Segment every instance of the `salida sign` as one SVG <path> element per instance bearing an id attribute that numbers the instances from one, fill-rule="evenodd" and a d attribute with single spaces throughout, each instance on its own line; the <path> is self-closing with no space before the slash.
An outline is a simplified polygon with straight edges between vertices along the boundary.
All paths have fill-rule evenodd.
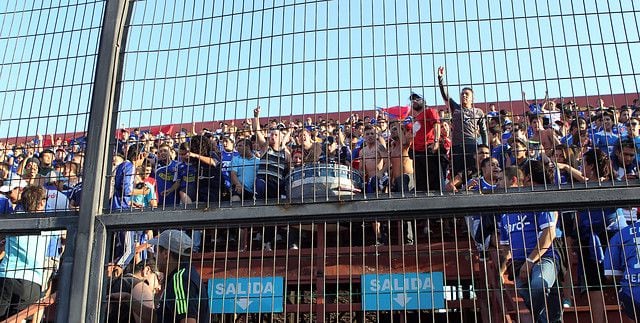
<path id="1" fill-rule="evenodd" d="M 415 273 L 393 274 L 369 274 L 361 276 L 361 280 L 363 295 L 363 310 L 400 310 L 439 309 L 444 308 L 444 293 L 443 289 L 444 281 L 444 277 L 442 272 L 434 272 L 432 273 Z"/>
<path id="2" fill-rule="evenodd" d="M 283 277 L 275 276 L 277 277 L 259 277 L 239 278 L 217 279 L 209 279 L 208 286 L 211 312 L 219 314 L 228 313 L 278 313 L 283 311 Z"/>

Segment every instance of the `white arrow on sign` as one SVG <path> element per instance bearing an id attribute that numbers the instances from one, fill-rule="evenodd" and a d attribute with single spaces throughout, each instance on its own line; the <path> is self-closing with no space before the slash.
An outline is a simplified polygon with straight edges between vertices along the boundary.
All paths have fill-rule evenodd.
<path id="1" fill-rule="evenodd" d="M 412 299 L 405 294 L 398 294 L 394 299 L 401 307 L 405 307 L 407 303 L 409 303 L 411 300 Z"/>
<path id="2" fill-rule="evenodd" d="M 244 298 L 236 301 L 236 303 L 242 310 L 246 310 L 253 301 L 249 300 L 249 298 Z"/>

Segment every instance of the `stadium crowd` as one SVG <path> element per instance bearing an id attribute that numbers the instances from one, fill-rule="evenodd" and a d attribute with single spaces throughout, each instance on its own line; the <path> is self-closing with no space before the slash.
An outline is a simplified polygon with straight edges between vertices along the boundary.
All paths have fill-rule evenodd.
<path id="1" fill-rule="evenodd" d="M 215 205 L 224 201 L 243 204 L 262 199 L 310 200 L 315 197 L 398 194 L 409 195 L 419 192 L 492 192 L 517 187 L 561 188 L 579 183 L 634 182 L 638 179 L 638 163 L 640 159 L 640 107 L 634 105 L 606 106 L 602 100 L 595 106 L 579 106 L 572 102 L 559 102 L 546 98 L 540 102 L 528 102 L 522 92 L 526 113 L 517 116 L 492 104 L 483 110 L 475 105 L 473 88 L 463 88 L 458 99 L 450 96 L 443 67 L 437 73 L 441 97 L 446 102 L 447 112 L 431 108 L 420 93 L 410 93 L 408 107 L 395 114 L 381 108 L 372 116 L 361 117 L 354 112 L 345 121 L 310 117 L 303 120 L 272 119 L 261 125 L 261 107 L 239 126 L 221 121 L 216 129 L 183 129 L 172 134 L 134 129 L 120 129 L 114 149 L 113 171 L 110 189 L 111 212 L 151 208 L 168 208 L 195 203 Z M 575 245 L 588 246 L 580 254 L 584 287 L 589 293 L 595 315 L 605 314 L 601 286 L 608 276 L 622 275 L 620 302 L 633 319 L 640 308 L 640 290 L 634 285 L 640 272 L 640 251 L 636 246 L 636 208 L 558 212 L 549 211 L 467 216 L 468 229 L 481 255 L 493 245 L 504 246 L 504 271 L 511 274 L 519 286 L 529 286 L 521 293 L 535 317 L 545 317 L 552 321 L 560 319 L 563 304 L 572 302 L 567 297 L 549 292 L 549 287 L 563 284 L 564 252 Z M 0 214 L 30 211 L 57 212 L 80 207 L 85 142 L 38 136 L 33 140 L 22 144 L 0 143 Z M 54 265 L 63 250 L 64 232 L 49 236 L 3 237 L 3 258 L 0 264 L 0 320 L 22 309 L 24 305 L 39 299 L 47 284 L 46 261 Z M 170 261 L 175 254 L 185 257 L 202 250 L 201 234 L 195 231 L 186 236 L 174 231 L 165 235 L 145 230 L 120 232 L 116 240 L 114 264 L 139 279 L 158 272 L 146 254 L 164 252 Z M 270 252 L 278 233 L 273 229 L 262 237 L 263 249 Z M 385 227 L 374 222 L 375 244 L 384 244 Z M 286 232 L 288 247 L 297 250 L 300 238 L 292 232 Z M 413 244 L 414 228 L 407 224 L 404 243 Z M 189 250 L 169 249 L 171 238 L 187 245 Z M 45 243 L 48 247 L 24 250 L 16 246 Z M 568 246 L 557 247 L 560 236 Z"/>

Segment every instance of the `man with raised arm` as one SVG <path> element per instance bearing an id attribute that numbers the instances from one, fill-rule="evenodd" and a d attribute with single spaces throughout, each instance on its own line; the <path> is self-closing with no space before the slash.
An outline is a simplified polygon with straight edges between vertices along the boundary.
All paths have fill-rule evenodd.
<path id="1" fill-rule="evenodd" d="M 474 91 L 469 87 L 464 87 L 460 94 L 460 104 L 450 97 L 444 79 L 446 69 L 442 66 L 438 68 L 438 82 L 441 94 L 443 98 L 447 103 L 450 109 L 452 120 L 451 124 L 452 128 L 452 151 L 453 175 L 460 173 L 467 167 L 473 167 L 474 163 L 475 150 L 478 144 L 487 144 L 487 128 L 485 122 L 485 115 L 479 108 L 475 108 L 473 101 Z M 469 178 L 464 178 L 465 183 Z"/>
<path id="2" fill-rule="evenodd" d="M 255 193 L 257 198 L 267 197 L 272 198 L 282 198 L 285 193 L 284 184 L 284 178 L 288 175 L 289 164 L 291 159 L 291 155 L 285 143 L 283 133 L 277 128 L 269 131 L 268 143 L 262 131 L 259 120 L 261 108 L 259 106 L 254 109 L 254 119 L 252 123 L 252 129 L 256 134 L 257 142 L 260 148 L 258 157 L 262 161 L 256 172 Z"/>

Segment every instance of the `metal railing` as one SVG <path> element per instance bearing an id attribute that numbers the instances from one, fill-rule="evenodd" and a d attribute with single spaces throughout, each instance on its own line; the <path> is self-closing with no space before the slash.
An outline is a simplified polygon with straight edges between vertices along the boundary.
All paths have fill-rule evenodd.
<path id="1" fill-rule="evenodd" d="M 464 4 L 464 16 L 452 16 L 445 4 L 412 2 L 358 3 L 335 1 L 265 4 L 110 0 L 72 4 L 0 5 L 0 42 L 6 45 L 0 70 L 3 134 L 14 147 L 43 153 L 44 147 L 64 147 L 50 133 L 70 135 L 79 146 L 82 184 L 80 208 L 71 210 L 55 210 L 57 214 L 0 215 L 0 233 L 7 236 L 67 229 L 66 251 L 60 261 L 56 297 L 56 322 L 111 321 L 111 315 L 144 314 L 132 293 L 122 294 L 123 270 L 138 260 L 157 259 L 162 249 L 143 244 L 166 229 L 182 229 L 194 243 L 186 258 L 206 285 L 196 297 L 196 313 L 205 304 L 213 321 L 485 321 L 532 318 L 525 289 L 516 288 L 518 261 L 500 271 L 507 249 L 499 249 L 498 234 L 485 234 L 494 240 L 482 249 L 476 235 L 498 232 L 505 215 L 562 211 L 563 228 L 580 227 L 580 217 L 570 216 L 577 209 L 611 209 L 629 213 L 638 201 L 637 162 L 622 164 L 626 146 L 636 155 L 635 141 L 629 145 L 617 121 L 636 107 L 637 80 L 630 53 L 637 44 L 637 32 L 623 19 L 624 31 L 606 39 L 616 17 L 636 17 L 635 5 L 608 1 L 606 8 L 584 4 L 486 5 L 498 18 L 477 2 Z M 567 229 L 557 250 L 565 259 L 564 282 L 554 285 L 558 301 L 571 300 L 563 319 L 621 320 L 624 316 L 616 289 L 629 281 L 580 281 L 581 267 L 591 253 L 591 240 Z M 476 152 L 484 148 L 456 139 L 467 121 L 484 123 L 490 135 L 502 137 L 508 125 L 518 124 L 525 140 L 520 150 L 516 135 L 496 154 L 501 174 L 497 179 Z M 173 189 L 178 197 L 169 204 L 164 194 L 176 180 L 160 188 L 124 188 L 123 179 L 141 183 L 146 161 L 156 177 L 163 143 L 167 143 L 172 160 L 183 163 L 181 174 L 196 179 Z M 442 103 L 439 82 L 451 89 L 473 85 L 478 107 L 487 102 L 483 118 L 456 116 L 455 102 Z M 395 137 L 385 124 L 414 139 L 436 116 L 443 128 L 450 126 L 449 151 L 413 145 L 406 150 L 403 134 Z M 565 146 L 578 156 L 571 163 L 563 146 L 545 142 L 547 134 L 559 141 L 582 116 L 588 118 L 588 127 L 610 116 L 615 139 L 598 128 L 578 130 L 589 142 Z M 504 176 L 509 165 L 519 163 L 522 149 L 554 174 L 537 183 L 523 181 L 537 166 L 526 162 L 519 166 L 524 175 Z M 228 138 L 261 153 L 261 159 L 234 165 L 222 155 Z M 171 314 L 183 296 L 166 296 L 172 276 L 166 266 L 156 266 L 165 295 L 162 300 L 151 301 L 161 315 Z M 137 189 L 155 196 L 158 206 L 130 203 L 126 189 Z M 598 147 L 619 166 L 605 169 L 585 155 Z M 421 107 L 436 114 L 424 119 L 409 96 L 434 107 Z M 248 190 L 241 176 L 251 167 L 258 173 Z M 361 143 L 368 121 L 378 142 Z M 529 90 L 539 102 L 520 103 L 520 91 Z M 478 232 L 472 219 L 498 219 Z M 110 164 L 121 152 L 131 169 Z M 392 189 L 393 184 L 413 184 L 414 176 L 419 189 Z M 583 39 L 579 30 L 585 20 L 598 22 L 586 25 L 590 37 Z M 131 147 L 141 147 L 140 159 L 126 156 Z M 524 39 L 507 39 L 509 31 L 524 33 Z M 572 49 L 581 49 L 577 65 L 570 59 Z M 545 32 L 566 34 L 564 40 L 546 37 Z M 378 163 L 389 163 L 388 173 L 379 172 Z M 597 239 L 610 240 L 615 232 L 606 232 Z M 632 115 L 623 124 L 631 134 Z M 439 65 L 448 67 L 439 79 Z M 337 142 L 337 153 L 326 148 Z M 352 151 L 341 156 L 341 145 Z M 494 67 L 487 71 L 486 55 Z M 501 146 L 484 140 L 492 149 Z M 603 49 L 614 47 L 616 56 Z M 277 157 L 280 148 L 289 155 Z M 413 176 L 392 178 L 406 172 Z"/>

